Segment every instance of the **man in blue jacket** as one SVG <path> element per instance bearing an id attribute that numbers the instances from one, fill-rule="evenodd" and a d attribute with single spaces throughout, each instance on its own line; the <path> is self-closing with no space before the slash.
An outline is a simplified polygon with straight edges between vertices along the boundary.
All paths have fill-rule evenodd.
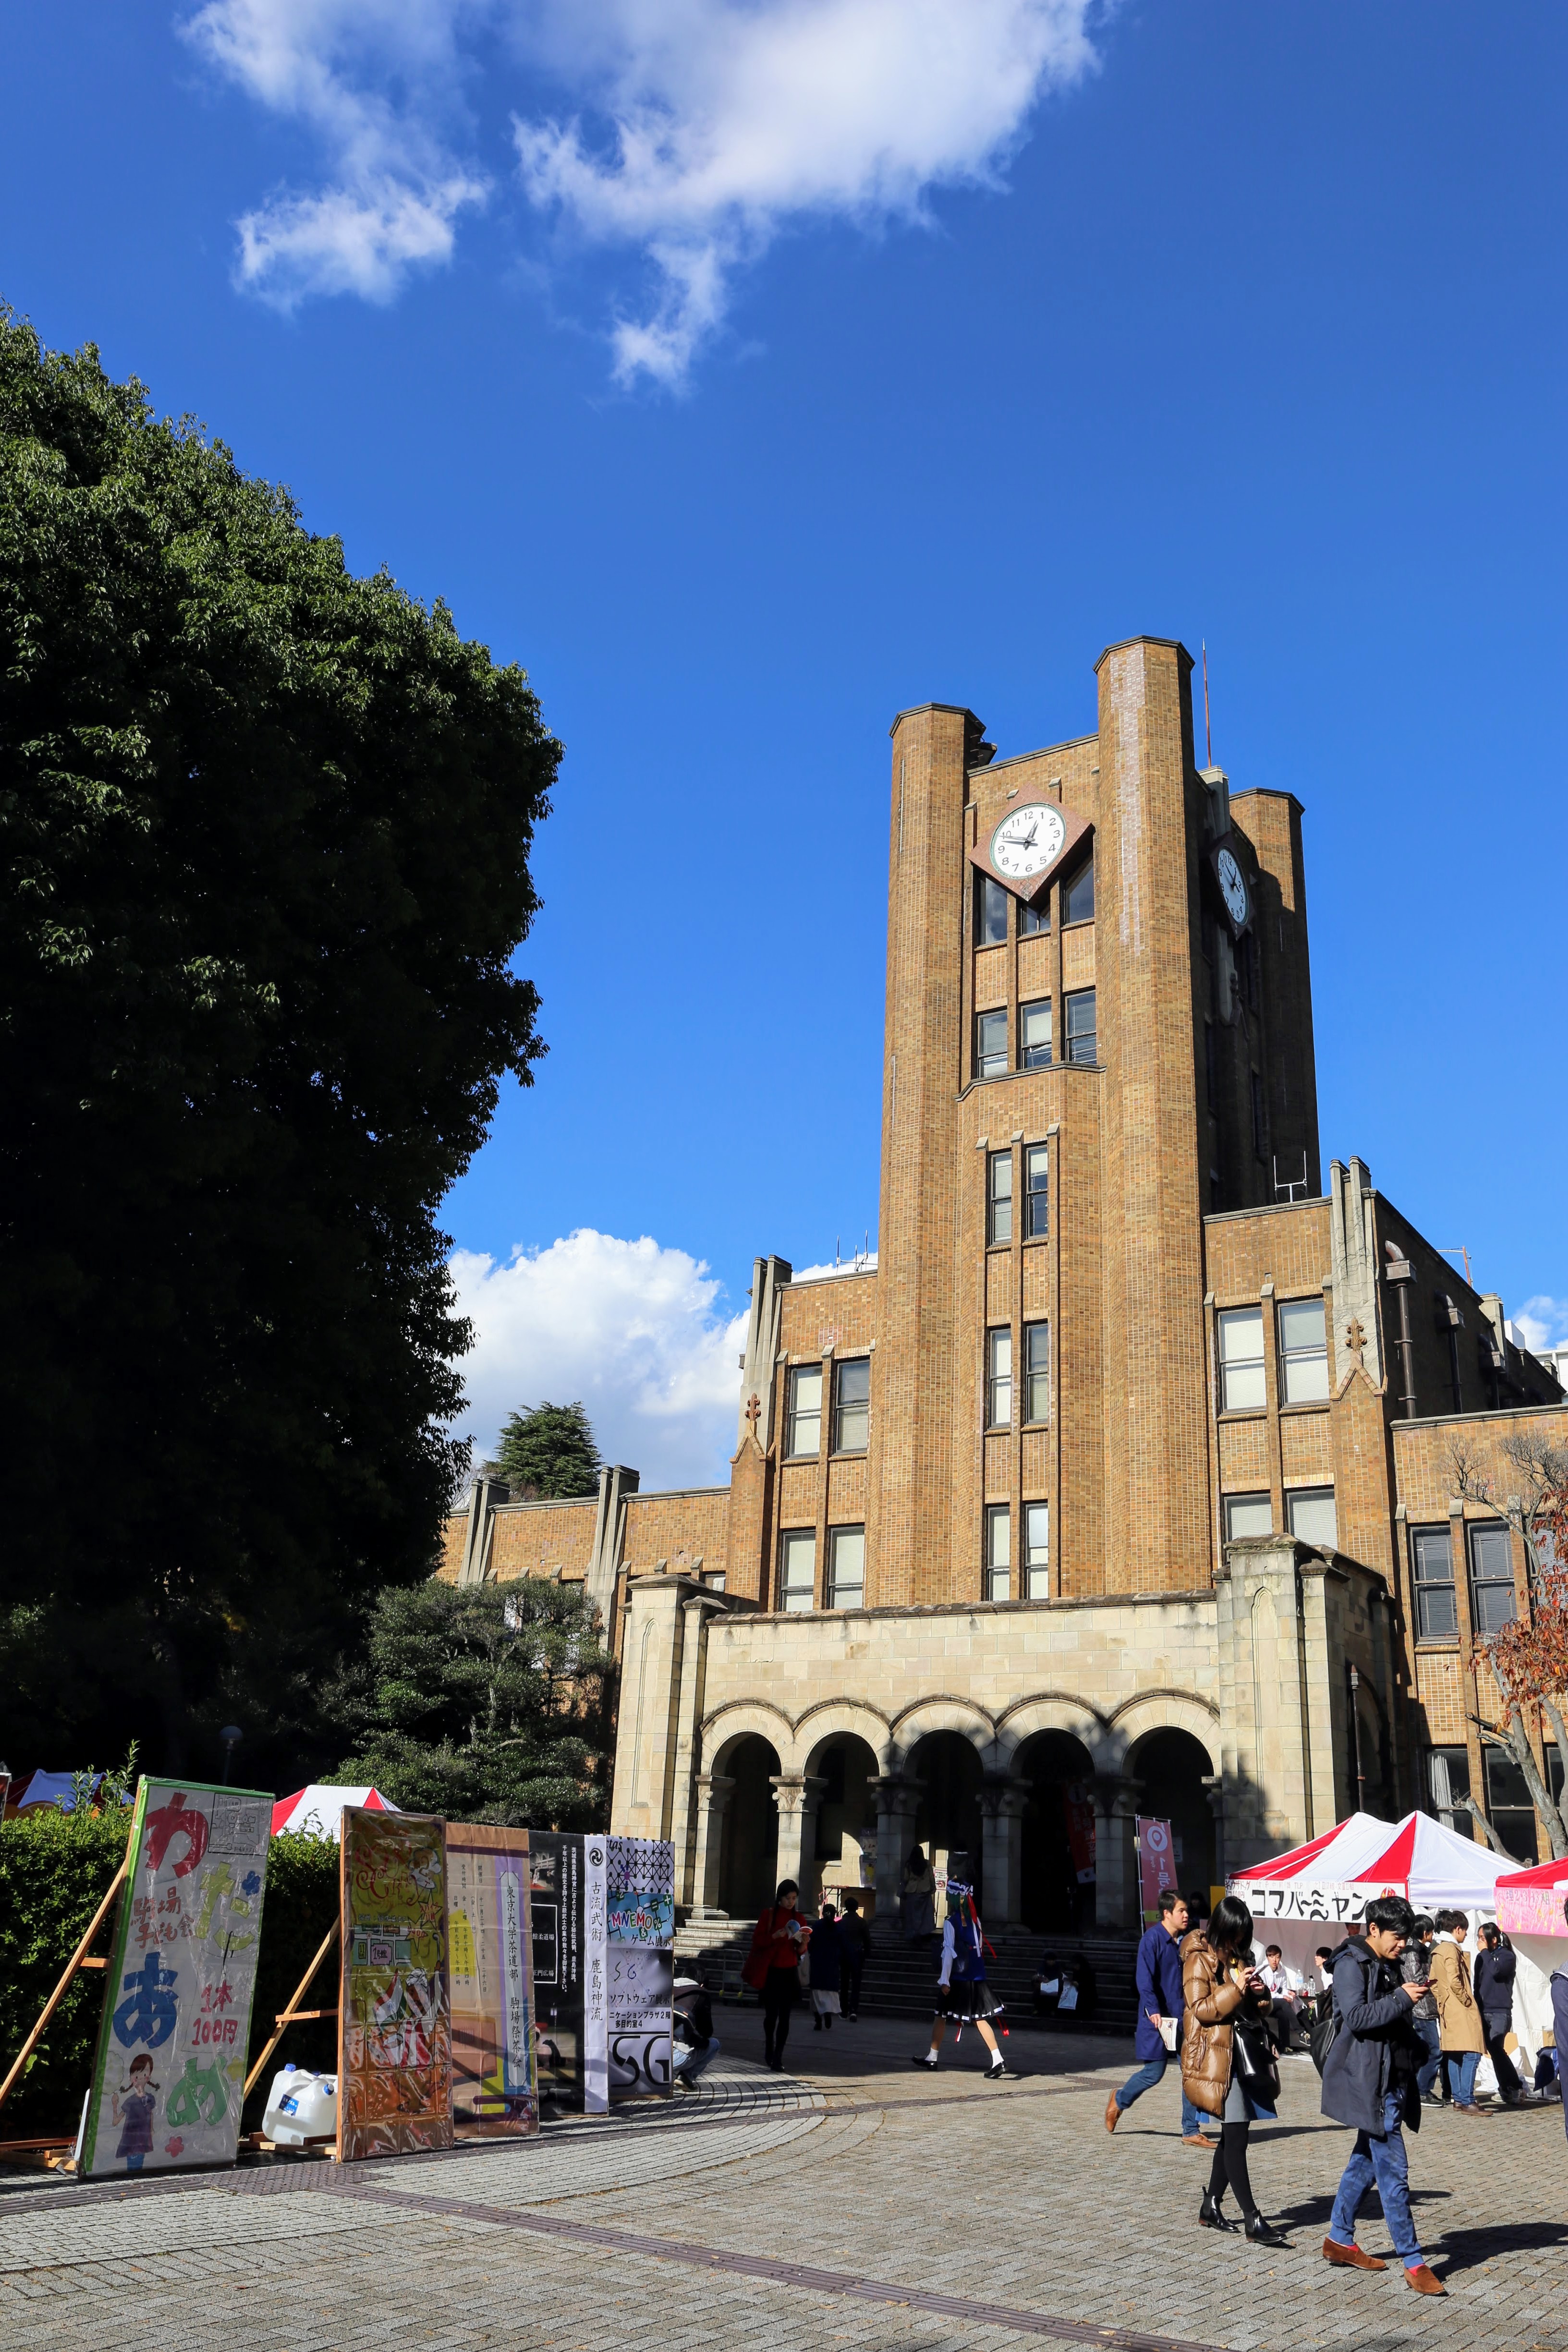
<path id="1" fill-rule="evenodd" d="M 1180 1946 L 1189 1924 L 1189 1910 L 1184 1897 L 1169 1887 L 1160 1893 L 1160 1922 L 1145 1930 L 1137 1951 L 1136 1976 L 1139 2011 L 1134 2054 L 1143 2063 L 1109 2099 L 1105 2112 L 1106 2130 L 1114 2132 L 1122 2114 L 1146 2091 L 1158 2084 L 1173 2057 L 1179 2069 L 1183 1998 Z M 1186 2145 L 1211 2148 L 1216 2144 L 1203 2129 L 1204 2119 L 1183 2091 L 1182 2103 L 1182 2133 Z M 1163 2015 L 1175 2020 L 1175 2051 L 1169 2049 L 1158 2022 Z"/>
<path id="2" fill-rule="evenodd" d="M 1398 1964 L 1415 1918 L 1403 1898 L 1384 1895 L 1366 1906 L 1364 1934 L 1342 1943 L 1333 1958 L 1333 2009 L 1339 2026 L 1322 2069 L 1321 2112 L 1356 2130 L 1357 2137 L 1336 2196 L 1322 2253 L 1332 2263 L 1376 2272 L 1388 2266 L 1356 2245 L 1353 2229 L 1361 2200 L 1375 2179 L 1386 2223 L 1411 2287 L 1423 2294 L 1442 2295 L 1447 2291 L 1426 2264 L 1412 2222 L 1403 2125 L 1418 2131 L 1421 2120 L 1419 2076 L 1426 2052 L 1412 2023 L 1414 2009 L 1427 1990 L 1423 1979 L 1401 1982 Z"/>

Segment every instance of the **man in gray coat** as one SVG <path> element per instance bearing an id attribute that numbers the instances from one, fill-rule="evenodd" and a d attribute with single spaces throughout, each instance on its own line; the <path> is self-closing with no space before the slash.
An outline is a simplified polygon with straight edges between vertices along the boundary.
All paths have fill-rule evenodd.
<path id="1" fill-rule="evenodd" d="M 1414 2009 L 1426 1990 L 1422 1979 L 1401 1983 L 1398 1964 L 1414 1926 L 1414 1913 L 1403 1899 L 1384 1895 L 1366 1906 L 1364 1937 L 1352 1937 L 1334 1955 L 1333 2007 L 1339 2026 L 1322 2069 L 1322 2114 L 1355 2128 L 1358 2137 L 1341 2180 L 1322 2252 L 1330 2263 L 1379 2272 L 1388 2266 L 1356 2246 L 1353 2226 L 1362 2199 L 1375 2179 L 1384 2216 L 1410 2286 L 1421 2294 L 1441 2295 L 1447 2291 L 1427 2265 L 1415 2231 L 1409 2202 L 1407 2160 L 1402 2126 L 1420 2129 L 1421 2098 L 1417 2079 L 1426 2053 L 1412 2024 Z"/>

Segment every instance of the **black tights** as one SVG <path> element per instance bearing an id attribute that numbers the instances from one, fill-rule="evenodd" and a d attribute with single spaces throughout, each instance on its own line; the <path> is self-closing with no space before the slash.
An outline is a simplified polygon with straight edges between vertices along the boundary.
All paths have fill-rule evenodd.
<path id="1" fill-rule="evenodd" d="M 1247 2166 L 1248 2120 L 1235 2122 L 1226 2121 L 1222 2124 L 1220 2147 L 1215 2150 L 1209 2185 L 1210 2196 L 1218 2202 L 1227 2183 L 1233 2189 L 1244 2218 L 1250 2218 L 1258 2210 L 1252 2194 Z"/>
<path id="2" fill-rule="evenodd" d="M 771 1986 L 764 1991 L 763 2005 L 765 2053 L 767 2062 L 771 2064 L 774 2059 L 781 2059 L 788 2038 L 791 2014 L 796 1996 L 796 1987 L 793 1984 L 777 1996 Z"/>

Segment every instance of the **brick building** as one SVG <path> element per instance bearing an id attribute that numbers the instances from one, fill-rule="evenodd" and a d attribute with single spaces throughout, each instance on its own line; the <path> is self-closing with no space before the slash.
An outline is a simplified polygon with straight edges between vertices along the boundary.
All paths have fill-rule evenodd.
<path id="1" fill-rule="evenodd" d="M 1499 1299 L 1479 1296 L 1350 1161 L 1321 1171 L 1300 803 L 1195 766 L 1186 651 L 1138 637 L 1100 656 L 1097 732 L 1045 751 L 998 758 L 969 710 L 927 704 L 893 723 L 879 1255 L 874 1264 L 798 1284 L 776 1256 L 756 1260 L 730 1484 L 655 1496 L 617 1466 L 584 1503 L 511 1505 L 481 1483 L 450 1526 L 442 1573 L 457 1580 L 539 1573 L 586 1580 L 622 1654 L 613 1827 L 676 1842 L 680 1897 L 698 1913 L 751 1916 L 783 1874 L 805 1886 L 872 1884 L 884 1916 L 912 1842 L 978 1854 L 988 1921 L 1117 1927 L 1135 1916 L 1131 1821 L 1140 1810 L 1172 1819 L 1189 1885 L 1321 1832 L 1360 1801 L 1390 1815 L 1421 1802 L 1468 1826 L 1459 1801 L 1473 1792 L 1527 1853 L 1538 1829 L 1516 1777 L 1486 1763 L 1472 1717 L 1496 1704 L 1470 1641 L 1528 1600 L 1521 1546 L 1504 1517 L 1452 1496 L 1457 1435 L 1508 1491 L 1501 1440 L 1524 1425 L 1568 1440 L 1568 1412 L 1553 1371 L 1514 1344 Z"/>

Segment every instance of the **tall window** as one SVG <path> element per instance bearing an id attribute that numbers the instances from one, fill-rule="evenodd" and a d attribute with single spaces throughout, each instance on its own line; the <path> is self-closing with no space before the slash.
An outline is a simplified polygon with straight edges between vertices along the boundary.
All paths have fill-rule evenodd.
<path id="1" fill-rule="evenodd" d="M 859 1608 L 863 1602 L 865 1538 L 864 1526 L 836 1528 L 828 1533 L 828 1607 L 836 1609 Z"/>
<path id="2" fill-rule="evenodd" d="M 1027 1147 L 1025 1153 L 1026 1191 L 1025 1197 L 1025 1239 L 1045 1239 L 1048 1232 L 1048 1147 L 1042 1143 Z"/>
<path id="3" fill-rule="evenodd" d="M 1514 1759 L 1504 1751 L 1488 1746 L 1483 1751 L 1487 1792 L 1487 1811 L 1494 1829 L 1512 1855 L 1524 1864 L 1533 1864 L 1537 1858 L 1536 1822 L 1533 1802 L 1523 1772 Z"/>
<path id="4" fill-rule="evenodd" d="M 987 1244 L 992 1245 L 1009 1243 L 1012 1235 L 1013 1186 L 1013 1156 L 1010 1149 L 989 1153 L 987 1162 Z"/>
<path id="5" fill-rule="evenodd" d="M 997 881 L 983 875 L 979 879 L 976 921 L 976 941 L 979 946 L 1004 944 L 1007 937 L 1007 912 L 1009 895 Z"/>
<path id="6" fill-rule="evenodd" d="M 1066 1058 L 1069 1064 L 1093 1065 L 1097 1059 L 1096 1009 L 1095 990 L 1089 989 L 1068 993 L 1065 998 L 1065 1022 Z"/>
<path id="7" fill-rule="evenodd" d="M 868 1357 L 846 1359 L 835 1367 L 833 1451 L 839 1453 L 864 1452 L 868 1444 L 870 1362 Z"/>
<path id="8" fill-rule="evenodd" d="M 1064 884 L 1062 891 L 1062 919 L 1064 925 L 1091 920 L 1095 912 L 1094 866 L 1092 856 Z"/>
<path id="9" fill-rule="evenodd" d="M 1246 1538 L 1270 1535 L 1273 1531 L 1271 1497 L 1268 1493 L 1228 1495 L 1224 1499 L 1224 1507 L 1226 1541 L 1234 1541 Z"/>
<path id="10" fill-rule="evenodd" d="M 786 1453 L 789 1456 L 816 1455 L 820 1452 L 822 1391 L 822 1369 L 820 1365 L 795 1367 L 789 1371 L 786 1412 Z"/>
<path id="11" fill-rule="evenodd" d="M 1337 1545 L 1337 1517 L 1334 1491 L 1331 1486 L 1293 1489 L 1287 1494 L 1286 1502 L 1290 1533 L 1303 1541 L 1331 1548 Z"/>
<path id="12" fill-rule="evenodd" d="M 815 1602 L 815 1532 L 811 1529 L 785 1529 L 781 1533 L 780 1603 L 784 1611 L 794 1613 L 811 1611 Z"/>
<path id="13" fill-rule="evenodd" d="M 1025 1597 L 1030 1600 L 1049 1600 L 1049 1504 L 1042 1501 L 1024 1505 L 1024 1557 Z"/>
<path id="14" fill-rule="evenodd" d="M 1262 1310 L 1260 1307 L 1222 1311 L 1217 1318 L 1222 1412 L 1262 1408 L 1266 1403 Z"/>
<path id="15" fill-rule="evenodd" d="M 1482 1523 L 1469 1529 L 1471 1591 L 1473 1624 L 1476 1634 L 1484 1639 L 1514 1620 L 1517 1611 L 1514 1580 L 1511 1533 L 1506 1523 Z"/>
<path id="16" fill-rule="evenodd" d="M 1004 1504 L 987 1506 L 985 1511 L 985 1556 L 986 1598 L 992 1601 L 1007 1601 L 1011 1595 L 1010 1507 Z"/>
<path id="17" fill-rule="evenodd" d="M 1330 1390 L 1324 1310 L 1322 1298 L 1280 1302 L 1278 1311 L 1279 1322 L 1278 1337 L 1283 1402 L 1291 1403 L 1328 1400 Z"/>
<path id="18" fill-rule="evenodd" d="M 1049 918 L 1049 894 L 1047 889 L 1032 904 L 1020 903 L 1018 928 L 1019 938 L 1048 933 L 1050 928 Z"/>
<path id="19" fill-rule="evenodd" d="M 1468 1759 L 1465 1747 L 1434 1747 L 1426 1751 L 1426 1782 L 1430 1811 L 1447 1827 L 1460 1836 L 1474 1838 L 1473 1818 L 1461 1801 L 1470 1794 Z"/>
<path id="20" fill-rule="evenodd" d="M 1007 1015 L 1005 1008 L 980 1013 L 976 1017 L 976 1075 L 983 1079 L 1006 1076 L 1008 1071 Z"/>
<path id="21" fill-rule="evenodd" d="M 1026 1069 L 1050 1066 L 1052 1060 L 1052 1003 L 1048 998 L 1022 1003 L 1019 1008 L 1019 1067 Z"/>
<path id="22" fill-rule="evenodd" d="M 1458 1619 L 1450 1530 L 1447 1525 L 1412 1529 L 1410 1539 L 1416 1637 L 1418 1641 L 1447 1640 L 1458 1635 Z"/>
<path id="23" fill-rule="evenodd" d="M 1008 1328 L 994 1328 L 986 1333 L 986 1425 L 991 1428 L 1009 1428 L 1012 1420 L 1013 1363 L 1012 1334 Z"/>
<path id="24" fill-rule="evenodd" d="M 1026 1324 L 1023 1328 L 1024 1363 L 1024 1417 L 1026 1423 L 1038 1423 L 1048 1421 L 1050 1409 L 1049 1358 L 1049 1322 L 1040 1321 Z"/>

